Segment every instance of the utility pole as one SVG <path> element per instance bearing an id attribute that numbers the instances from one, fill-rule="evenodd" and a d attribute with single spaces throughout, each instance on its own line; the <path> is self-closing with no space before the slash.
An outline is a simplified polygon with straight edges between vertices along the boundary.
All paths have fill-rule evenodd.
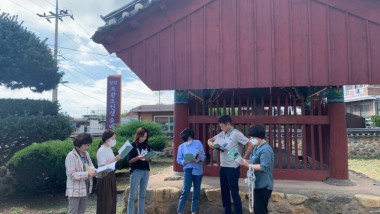
<path id="1" fill-rule="evenodd" d="M 49 22 L 51 23 L 50 19 L 55 19 L 55 32 L 54 51 L 54 58 L 57 63 L 58 61 L 57 62 L 58 44 L 58 19 L 62 21 L 64 20 L 61 18 L 69 16 L 70 17 L 74 20 L 73 14 L 69 14 L 67 10 L 58 10 L 58 0 L 56 0 L 56 4 L 55 13 L 51 11 L 50 10 L 48 15 L 44 12 L 43 14 L 36 14 L 40 17 L 44 18 Z M 58 85 L 53 89 L 52 96 L 52 102 L 56 102 L 57 101 L 58 91 Z"/>
<path id="2" fill-rule="evenodd" d="M 161 104 L 161 94 L 163 94 L 163 92 L 161 91 L 157 91 L 154 93 L 158 94 L 159 98 L 159 100 L 158 104 Z"/>

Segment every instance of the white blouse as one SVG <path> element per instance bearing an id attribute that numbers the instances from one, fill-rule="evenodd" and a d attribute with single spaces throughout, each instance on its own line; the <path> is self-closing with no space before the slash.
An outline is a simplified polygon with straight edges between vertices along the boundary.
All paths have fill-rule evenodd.
<path id="1" fill-rule="evenodd" d="M 98 149 L 97 154 L 97 159 L 98 167 L 101 166 L 105 165 L 108 162 L 114 159 L 115 157 L 115 156 L 111 148 L 103 145 Z"/>

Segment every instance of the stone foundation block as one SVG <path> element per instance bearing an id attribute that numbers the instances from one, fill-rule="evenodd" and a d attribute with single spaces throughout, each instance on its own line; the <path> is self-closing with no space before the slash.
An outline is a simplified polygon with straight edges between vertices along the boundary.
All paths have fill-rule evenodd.
<path id="1" fill-rule="evenodd" d="M 358 194 L 353 197 L 358 201 L 360 205 L 366 208 L 380 208 L 380 196 L 370 195 Z"/>
<path id="2" fill-rule="evenodd" d="M 277 202 L 281 201 L 285 199 L 285 194 L 283 193 L 276 192 L 272 192 L 271 199 L 273 202 Z"/>
<path id="3" fill-rule="evenodd" d="M 298 205 L 302 204 L 306 202 L 308 198 L 306 196 L 300 195 L 291 194 L 287 194 L 286 197 L 290 204 L 294 205 Z"/>
<path id="4" fill-rule="evenodd" d="M 157 202 L 164 202 L 173 201 L 177 201 L 180 195 L 181 190 L 177 188 L 173 187 L 161 187 L 156 189 L 155 196 L 157 200 Z"/>

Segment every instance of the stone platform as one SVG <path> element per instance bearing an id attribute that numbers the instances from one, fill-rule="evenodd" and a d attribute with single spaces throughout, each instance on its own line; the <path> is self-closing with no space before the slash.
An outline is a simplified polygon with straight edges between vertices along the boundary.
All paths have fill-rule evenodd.
<path id="1" fill-rule="evenodd" d="M 334 185 L 321 181 L 305 181 L 275 180 L 275 186 L 268 208 L 272 214 L 282 213 L 306 214 L 313 213 L 329 214 L 336 213 L 358 214 L 371 213 L 380 213 L 380 182 L 368 178 L 362 175 L 350 172 L 350 180 L 339 183 L 339 181 L 335 181 Z M 150 176 L 146 198 L 146 214 L 175 214 L 183 182 L 181 176 L 175 176 L 171 166 L 155 175 Z M 219 181 L 219 177 L 208 177 L 204 176 L 202 182 L 200 209 L 198 213 L 219 214 L 224 212 L 222 206 Z M 239 179 L 240 194 L 243 204 L 243 213 L 249 213 L 248 204 L 248 186 L 244 183 L 244 179 Z M 130 189 L 127 189 L 124 199 L 125 207 L 128 207 L 127 197 Z M 185 210 L 190 211 L 191 193 L 190 195 Z"/>

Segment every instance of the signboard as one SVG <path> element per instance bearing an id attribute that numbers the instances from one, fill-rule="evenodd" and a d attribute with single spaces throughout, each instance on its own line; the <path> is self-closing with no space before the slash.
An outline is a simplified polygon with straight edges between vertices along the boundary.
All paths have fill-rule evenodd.
<path id="1" fill-rule="evenodd" d="M 121 75 L 112 75 L 107 77 L 107 100 L 106 117 L 106 121 L 105 128 L 107 129 L 111 129 L 115 128 L 119 123 L 120 125 L 121 109 Z"/>

